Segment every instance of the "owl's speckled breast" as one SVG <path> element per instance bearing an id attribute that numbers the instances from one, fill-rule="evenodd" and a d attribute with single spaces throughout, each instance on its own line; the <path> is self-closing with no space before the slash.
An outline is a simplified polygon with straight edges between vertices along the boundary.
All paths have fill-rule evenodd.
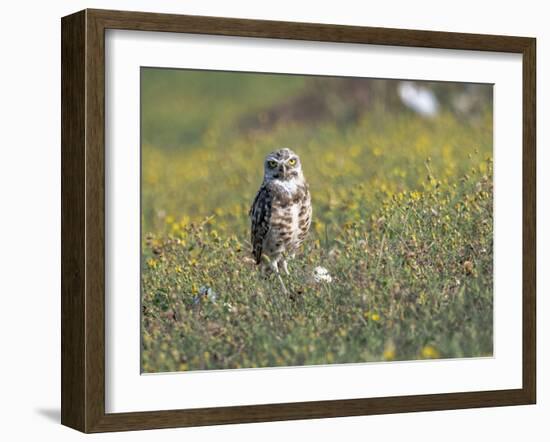
<path id="1" fill-rule="evenodd" d="M 266 237 L 265 248 L 267 254 L 272 256 L 284 253 L 289 254 L 293 254 L 303 241 L 309 227 L 311 212 L 311 204 L 309 195 L 309 191 L 305 183 L 296 183 L 292 181 L 281 182 L 276 180 L 270 183 L 273 194 L 273 198 L 271 218 L 271 227 Z"/>

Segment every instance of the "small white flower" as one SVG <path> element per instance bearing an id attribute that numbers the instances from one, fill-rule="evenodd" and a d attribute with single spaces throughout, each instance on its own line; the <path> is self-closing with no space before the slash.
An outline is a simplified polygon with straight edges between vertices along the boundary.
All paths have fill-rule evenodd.
<path id="1" fill-rule="evenodd" d="M 327 269 L 323 267 L 319 266 L 318 266 L 314 268 L 313 275 L 313 280 L 318 283 L 321 282 L 325 282 L 330 283 L 332 282 L 332 278 Z"/>

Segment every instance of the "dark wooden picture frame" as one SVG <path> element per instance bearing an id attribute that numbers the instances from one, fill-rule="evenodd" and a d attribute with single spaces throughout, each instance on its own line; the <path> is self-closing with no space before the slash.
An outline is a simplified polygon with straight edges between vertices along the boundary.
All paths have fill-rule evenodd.
<path id="1" fill-rule="evenodd" d="M 536 80 L 536 42 L 534 38 L 331 25 L 99 10 L 84 10 L 62 19 L 62 327 L 62 424 L 86 432 L 96 432 L 332 417 L 528 404 L 535 404 L 536 396 Z M 397 46 L 502 52 L 522 54 L 523 74 L 523 334 L 523 386 L 519 389 L 307 402 L 124 413 L 105 413 L 105 98 L 105 29 L 153 31 Z"/>

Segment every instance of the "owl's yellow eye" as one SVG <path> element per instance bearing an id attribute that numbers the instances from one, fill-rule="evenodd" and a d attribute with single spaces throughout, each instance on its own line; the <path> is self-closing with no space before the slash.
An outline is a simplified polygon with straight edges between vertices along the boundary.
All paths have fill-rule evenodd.
<path id="1" fill-rule="evenodd" d="M 288 159 L 288 163 L 291 167 L 292 166 L 296 165 L 296 160 L 297 159 L 293 158 L 289 160 Z"/>
<path id="2" fill-rule="evenodd" d="M 272 169 L 276 168 L 277 166 L 277 162 L 272 160 L 270 161 L 268 161 L 268 167 Z"/>

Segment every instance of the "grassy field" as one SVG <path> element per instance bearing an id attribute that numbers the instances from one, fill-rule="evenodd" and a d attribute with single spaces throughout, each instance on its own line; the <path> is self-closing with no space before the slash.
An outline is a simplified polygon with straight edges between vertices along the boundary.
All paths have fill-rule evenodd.
<path id="1" fill-rule="evenodd" d="M 290 106 L 304 106 L 313 81 L 299 77 L 202 73 L 145 69 L 142 76 L 142 371 L 153 372 L 484 356 L 492 355 L 493 327 L 492 275 L 493 271 L 492 170 L 492 114 L 488 106 L 474 118 L 464 118 L 443 107 L 437 116 L 428 120 L 402 108 L 372 101 L 366 112 L 352 112 L 334 98 L 316 118 L 274 118 Z M 301 254 L 290 264 L 291 275 L 283 278 L 290 294 L 284 295 L 277 278 L 261 278 L 251 260 L 247 212 L 261 182 L 264 155 L 285 145 L 299 153 L 311 191 L 314 210 L 312 229 Z M 317 265 L 327 269 L 333 281 L 316 282 L 312 276 Z M 340 89 L 326 93 L 341 97 Z M 383 87 L 373 81 L 372 90 Z"/>

